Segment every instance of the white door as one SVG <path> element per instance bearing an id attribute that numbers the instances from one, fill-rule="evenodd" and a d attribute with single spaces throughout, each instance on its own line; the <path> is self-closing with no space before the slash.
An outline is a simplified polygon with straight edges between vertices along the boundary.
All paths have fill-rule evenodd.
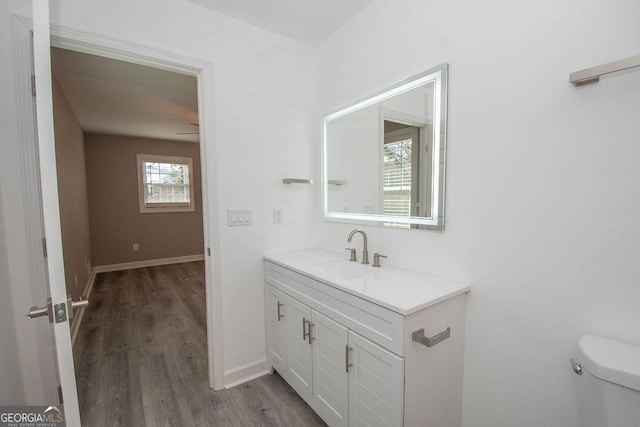
<path id="1" fill-rule="evenodd" d="M 312 400 L 312 342 L 310 337 L 311 327 L 311 309 L 305 305 L 292 298 L 285 295 L 285 309 L 286 339 L 286 365 L 282 376 L 303 399 L 308 402 Z"/>
<path id="2" fill-rule="evenodd" d="M 348 426 L 348 388 L 349 384 L 348 363 L 348 330 L 343 326 L 313 310 L 312 316 L 313 328 L 313 397 L 311 403 L 312 408 L 331 426 Z"/>
<path id="3" fill-rule="evenodd" d="M 285 356 L 286 347 L 285 308 L 285 298 L 283 293 L 269 285 L 265 285 L 266 334 L 267 352 L 267 356 L 271 366 L 281 374 L 286 365 Z"/>
<path id="4" fill-rule="evenodd" d="M 36 88 L 36 112 L 43 218 L 47 249 L 47 265 L 49 280 L 48 286 L 53 307 L 60 304 L 66 309 L 67 300 L 63 260 L 57 181 L 53 116 L 50 56 L 49 8 L 48 0 L 33 0 L 34 64 Z M 60 381 L 64 404 L 64 415 L 67 426 L 80 426 L 80 420 L 69 323 L 67 314 L 62 322 L 53 321 L 52 326 Z M 45 301 L 33 301 L 34 305 L 44 305 Z M 33 321 L 46 321 L 44 317 Z"/>
<path id="5" fill-rule="evenodd" d="M 349 369 L 349 426 L 380 426 L 399 427 L 403 425 L 404 362 L 403 358 L 399 357 L 355 333 L 349 330 L 349 346 L 351 350 L 349 356 L 349 361 L 352 365 Z"/>

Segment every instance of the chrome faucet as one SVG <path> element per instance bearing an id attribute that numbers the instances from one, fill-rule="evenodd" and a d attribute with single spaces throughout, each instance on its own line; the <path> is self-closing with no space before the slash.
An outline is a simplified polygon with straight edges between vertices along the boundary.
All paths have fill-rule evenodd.
<path id="1" fill-rule="evenodd" d="M 355 229 L 350 232 L 350 233 L 348 237 L 348 242 L 351 243 L 353 236 L 358 233 L 362 234 L 363 240 L 362 264 L 369 264 L 368 257 L 367 240 L 367 236 L 365 232 L 363 230 L 359 229 Z"/>

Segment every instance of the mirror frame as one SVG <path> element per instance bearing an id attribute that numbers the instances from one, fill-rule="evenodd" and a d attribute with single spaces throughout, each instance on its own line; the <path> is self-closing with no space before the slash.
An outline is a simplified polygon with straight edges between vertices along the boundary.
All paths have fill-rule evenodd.
<path id="1" fill-rule="evenodd" d="M 384 226 L 384 223 L 395 223 L 410 224 L 410 229 L 416 228 L 421 229 L 444 230 L 445 218 L 445 188 L 447 124 L 448 86 L 448 63 L 443 63 L 437 66 L 384 89 L 362 99 L 331 112 L 322 119 L 322 198 L 324 219 L 330 221 Z M 436 165 L 438 172 L 433 174 L 431 217 L 404 217 L 380 214 L 351 213 L 347 212 L 329 212 L 328 195 L 329 191 L 327 156 L 328 143 L 327 136 L 327 126 L 330 121 L 387 99 L 423 85 L 431 81 L 435 81 L 434 100 L 434 105 L 441 105 L 440 109 L 435 109 L 433 119 L 434 135 L 440 135 L 440 138 L 434 138 L 432 165 Z"/>

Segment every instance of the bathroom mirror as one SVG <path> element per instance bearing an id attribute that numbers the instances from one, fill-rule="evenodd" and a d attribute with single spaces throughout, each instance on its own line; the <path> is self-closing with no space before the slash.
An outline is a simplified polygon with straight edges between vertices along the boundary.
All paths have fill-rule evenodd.
<path id="1" fill-rule="evenodd" d="M 374 224 L 388 227 L 444 230 L 444 208 L 448 65 L 444 63 L 327 115 L 323 120 L 323 206 L 325 219 L 344 222 Z"/>

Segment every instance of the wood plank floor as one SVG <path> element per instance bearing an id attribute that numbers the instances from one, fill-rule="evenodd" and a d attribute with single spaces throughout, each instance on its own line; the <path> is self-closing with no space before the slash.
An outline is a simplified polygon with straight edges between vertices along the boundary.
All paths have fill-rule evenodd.
<path id="1" fill-rule="evenodd" d="M 215 392 L 208 387 L 205 295 L 203 262 L 193 262 L 99 274 L 74 347 L 74 355 L 81 416 L 84 426 L 327 426 L 276 373 L 227 390 Z"/>

